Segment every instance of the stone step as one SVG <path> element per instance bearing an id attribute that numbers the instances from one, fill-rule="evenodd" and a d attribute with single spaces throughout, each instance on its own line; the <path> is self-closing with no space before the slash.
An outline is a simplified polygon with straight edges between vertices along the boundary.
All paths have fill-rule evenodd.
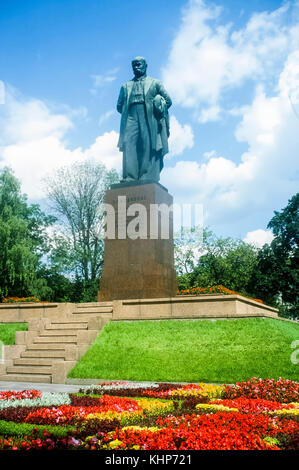
<path id="1" fill-rule="evenodd" d="M 52 373 L 52 367 L 50 366 L 11 366 L 7 367 L 7 374 L 21 374 L 28 375 L 26 374 L 51 375 Z"/>
<path id="2" fill-rule="evenodd" d="M 45 330 L 49 331 L 53 330 L 57 331 L 64 330 L 73 330 L 88 329 L 88 324 L 87 320 L 86 322 L 79 321 L 77 322 L 73 321 L 75 322 L 64 323 L 66 322 L 60 323 L 53 322 L 48 326 L 46 326 Z"/>
<path id="3" fill-rule="evenodd" d="M 26 350 L 60 350 L 65 351 L 65 345 L 62 343 L 33 343 L 29 345 Z"/>
<path id="4" fill-rule="evenodd" d="M 21 358 L 38 358 L 43 359 L 52 358 L 65 360 L 65 351 L 63 350 L 28 350 L 21 353 Z"/>
<path id="5" fill-rule="evenodd" d="M 50 383 L 52 382 L 51 377 L 51 375 L 47 375 L 31 374 L 33 375 L 27 374 L 6 374 L 0 376 L 0 381 L 19 382 L 23 382 L 46 383 Z"/>
<path id="6" fill-rule="evenodd" d="M 14 361 L 14 365 L 17 366 L 50 366 L 60 358 L 50 358 L 52 357 L 46 358 L 32 358 L 28 357 L 30 358 L 23 358 L 15 359 Z M 63 358 L 60 359 L 63 360 Z"/>
<path id="7" fill-rule="evenodd" d="M 75 364 L 74 358 L 81 357 L 83 349 L 95 339 L 97 331 L 100 330 L 107 320 L 113 310 L 112 303 L 102 304 L 93 303 L 95 304 L 80 304 L 76 306 L 76 312 L 66 317 L 51 321 L 42 317 L 39 321 L 34 321 L 29 325 L 29 329 L 36 333 L 32 334 L 24 334 L 24 338 L 22 337 L 18 338 L 21 344 L 26 344 L 26 350 L 20 353 L 20 356 L 12 361 L 13 365 L 6 366 L 5 374 L 0 376 L 0 380 L 14 382 L 53 383 L 53 378 L 58 381 L 65 380 L 66 371 L 70 366 L 71 362 Z M 65 365 L 63 361 L 68 361 Z"/>
<path id="8" fill-rule="evenodd" d="M 105 308 L 83 309 L 78 309 L 72 312 L 73 315 L 78 315 L 91 314 L 100 316 L 101 315 L 109 314 L 113 313 L 113 307 L 103 307 Z"/>
<path id="9" fill-rule="evenodd" d="M 77 304 L 75 309 L 72 311 L 72 315 L 85 314 L 95 314 L 99 315 L 113 312 L 113 305 L 108 303 L 105 305 L 98 305 L 90 303 L 91 304 Z"/>
<path id="10" fill-rule="evenodd" d="M 113 302 L 111 301 L 104 301 L 102 302 L 93 302 L 81 303 L 75 304 L 75 307 L 78 308 L 82 309 L 87 308 L 96 308 L 109 307 L 113 307 Z"/>
<path id="11" fill-rule="evenodd" d="M 39 343 L 43 344 L 44 343 L 75 343 L 76 345 L 77 341 L 77 335 L 73 335 L 69 336 L 38 336 L 34 338 L 34 344 L 38 344 Z"/>
<path id="12" fill-rule="evenodd" d="M 87 323 L 84 319 L 83 321 L 75 318 L 71 315 L 67 317 L 63 317 L 60 319 L 55 319 L 51 320 L 51 324 L 68 324 L 72 323 L 74 324 Z"/>
<path id="13" fill-rule="evenodd" d="M 62 336 L 72 336 L 76 337 L 77 335 L 77 331 L 79 330 L 69 329 L 61 329 L 61 330 L 52 328 L 54 329 L 46 329 L 42 331 L 39 335 L 39 337 L 43 337 Z"/>

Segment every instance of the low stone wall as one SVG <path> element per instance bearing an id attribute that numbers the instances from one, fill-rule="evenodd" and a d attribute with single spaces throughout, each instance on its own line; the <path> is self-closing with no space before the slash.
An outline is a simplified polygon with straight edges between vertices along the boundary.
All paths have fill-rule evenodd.
<path id="1" fill-rule="evenodd" d="M 200 296 L 178 296 L 171 298 L 148 299 L 119 300 L 111 302 L 100 302 L 76 304 L 68 303 L 54 303 L 0 304 L 0 323 L 15 322 L 26 322 L 46 318 L 53 320 L 66 317 L 72 317 L 78 319 L 87 319 L 97 317 L 107 320 L 145 319 L 176 318 L 229 318 L 252 317 L 278 317 L 278 310 L 274 308 L 239 295 L 204 295 Z"/>
<path id="2" fill-rule="evenodd" d="M 228 318 L 251 317 L 265 317 L 278 318 L 278 310 L 272 307 L 267 306 L 259 302 L 237 295 L 204 295 L 202 296 L 178 296 L 168 299 L 149 299 L 131 300 L 113 301 L 113 309 L 112 320 L 133 319 L 184 318 Z"/>
<path id="3" fill-rule="evenodd" d="M 73 304 L 69 303 L 44 303 L 22 303 L 18 304 L 14 303 L 10 304 L 0 304 L 0 323 L 15 322 L 26 322 L 33 319 L 50 318 L 58 318 L 72 313 L 72 308 Z"/>

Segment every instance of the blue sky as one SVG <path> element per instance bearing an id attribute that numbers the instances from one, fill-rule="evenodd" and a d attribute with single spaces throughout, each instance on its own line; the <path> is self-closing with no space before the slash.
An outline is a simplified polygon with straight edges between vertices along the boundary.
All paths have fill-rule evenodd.
<path id="1" fill-rule="evenodd" d="M 299 3 L 264 0 L 245 2 L 238 1 L 180 0 L 139 0 L 12 0 L 1 3 L 0 22 L 0 80 L 6 94 L 0 106 L 0 166 L 10 165 L 22 182 L 22 188 L 32 201 L 44 202 L 42 178 L 60 166 L 91 157 L 120 170 L 121 156 L 116 147 L 119 128 L 119 118 L 115 106 L 121 84 L 132 76 L 130 61 L 136 55 L 146 56 L 148 63 L 148 74 L 162 80 L 172 98 L 170 152 L 160 179 L 178 203 L 203 204 L 206 224 L 219 235 L 237 237 L 260 244 L 272 239 L 266 227 L 275 210 L 281 210 L 298 190 L 299 104 Z"/>

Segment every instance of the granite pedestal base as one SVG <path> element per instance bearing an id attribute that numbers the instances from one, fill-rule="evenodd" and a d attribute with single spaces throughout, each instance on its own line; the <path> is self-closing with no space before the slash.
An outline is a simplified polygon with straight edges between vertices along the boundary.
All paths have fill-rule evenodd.
<path id="1" fill-rule="evenodd" d="M 110 215 L 107 219 L 110 225 L 107 229 L 107 235 L 105 240 L 104 263 L 98 297 L 98 301 L 108 301 L 122 299 L 136 299 L 173 297 L 176 293 L 177 287 L 174 263 L 173 228 L 173 218 L 172 209 L 173 199 L 164 187 L 157 183 L 150 183 L 133 185 L 131 183 L 127 185 L 116 185 L 106 192 L 105 202 L 111 208 Z"/>

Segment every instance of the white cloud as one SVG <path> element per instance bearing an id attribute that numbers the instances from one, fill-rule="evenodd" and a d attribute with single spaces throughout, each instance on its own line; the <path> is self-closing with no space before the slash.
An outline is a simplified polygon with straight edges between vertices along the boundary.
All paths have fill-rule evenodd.
<path id="1" fill-rule="evenodd" d="M 176 194 L 178 201 L 200 203 L 204 204 L 208 224 L 226 223 L 250 217 L 254 218 L 261 211 L 267 211 L 272 213 L 274 209 L 280 210 L 281 201 L 286 201 L 298 191 L 298 159 L 299 137 L 299 120 L 292 108 L 289 98 L 289 89 L 295 82 L 284 79 L 289 76 L 287 70 L 296 70 L 299 63 L 299 54 L 291 54 L 287 60 L 278 81 L 277 93 L 273 96 L 268 96 L 262 87 L 258 87 L 252 104 L 243 108 L 240 112 L 241 120 L 236 129 L 236 140 L 248 143 L 248 149 L 241 157 L 240 162 L 234 162 L 215 153 L 207 154 L 208 161 L 199 162 L 193 161 L 178 161 L 174 167 L 165 169 L 162 178 L 163 183 L 171 192 Z"/>
<path id="2" fill-rule="evenodd" d="M 117 146 L 119 134 L 113 130 L 105 133 L 97 138 L 95 142 L 87 149 L 83 153 L 84 158 L 90 158 L 99 161 L 105 165 L 108 170 L 114 168 L 119 171 L 121 170 L 122 162 L 122 155 Z"/>
<path id="3" fill-rule="evenodd" d="M 173 156 L 182 154 L 186 148 L 192 148 L 194 144 L 194 137 L 193 132 L 191 126 L 187 124 L 181 125 L 173 114 L 170 118 L 170 126 L 169 149 L 169 153 L 166 157 L 170 158 Z"/>
<path id="4" fill-rule="evenodd" d="M 190 0 L 187 7 L 183 10 L 181 25 L 172 43 L 168 61 L 163 71 L 163 80 L 171 95 L 178 104 L 188 107 L 208 106 L 209 111 L 204 110 L 199 122 L 207 122 L 211 116 L 213 121 L 219 117 L 219 100 L 226 91 L 242 85 L 246 80 L 260 80 L 266 82 L 279 68 L 281 63 L 291 51 L 297 47 L 299 39 L 299 24 L 289 24 L 285 21 L 291 7 L 288 3 L 273 12 L 255 13 L 244 27 L 238 30 L 233 30 L 232 24 L 220 24 L 222 9 L 202 0 Z"/>
<path id="5" fill-rule="evenodd" d="M 216 150 L 210 150 L 212 151 L 204 152 L 203 157 L 208 160 L 209 159 L 212 157 L 215 157 L 217 154 Z"/>
<path id="6" fill-rule="evenodd" d="M 104 74 L 94 75 L 90 75 L 93 82 L 93 85 L 89 92 L 94 95 L 95 95 L 99 89 L 103 87 L 107 84 L 113 82 L 117 77 L 118 68 L 116 68 L 108 71 Z"/>
<path id="7" fill-rule="evenodd" d="M 5 102 L 5 87 L 4 82 L 0 80 L 0 104 L 4 104 Z"/>
<path id="8" fill-rule="evenodd" d="M 21 98 L 10 90 L 6 94 L 6 104 L 0 107 L 0 167 L 9 166 L 14 170 L 16 177 L 22 182 L 22 189 L 31 199 L 39 199 L 45 197 L 42 180 L 47 174 L 51 173 L 61 166 L 67 166 L 77 161 L 92 158 L 106 165 L 108 169 L 115 168 L 120 169 L 121 161 L 121 155 L 117 148 L 118 135 L 114 130 L 98 137 L 90 147 L 84 150 L 80 146 L 72 150 L 67 146 L 66 137 L 67 131 L 73 127 L 72 118 L 78 113 L 70 111 L 69 115 L 58 113 L 52 110 L 41 100 Z"/>
<path id="9" fill-rule="evenodd" d="M 294 112 L 299 119 L 299 49 L 290 54 L 286 62 L 284 70 L 280 77 L 279 84 L 279 88 L 281 93 L 284 97 L 288 96 L 289 99 Z"/>
<path id="10" fill-rule="evenodd" d="M 102 163 L 109 169 L 115 168 L 120 173 L 122 164 L 122 156 L 117 147 L 119 134 L 113 130 L 97 137 L 95 141 L 86 149 L 79 147 L 70 150 L 67 141 L 67 132 L 74 127 L 73 118 L 80 116 L 84 118 L 87 114 L 81 110 L 77 112 L 70 110 L 66 113 L 57 112 L 40 100 L 34 99 L 25 99 L 17 94 L 14 90 L 9 90 L 5 106 L 0 106 L 0 167 L 9 166 L 13 169 L 17 177 L 22 183 L 22 189 L 31 199 L 39 199 L 45 197 L 42 181 L 47 174 L 51 173 L 61 166 L 67 166 L 77 161 L 81 161 L 85 159 L 93 159 Z M 191 126 L 187 124 L 181 125 L 173 115 L 171 121 L 170 155 L 180 155 L 185 149 L 193 147 L 193 134 Z"/>
<path id="11" fill-rule="evenodd" d="M 218 105 L 214 105 L 207 108 L 204 108 L 200 113 L 197 119 L 199 123 L 205 124 L 205 123 L 213 121 L 217 121 L 220 119 L 221 109 Z"/>
<path id="12" fill-rule="evenodd" d="M 60 139 L 73 126 L 72 122 L 68 116 L 60 113 L 52 113 L 45 103 L 40 100 L 34 99 L 29 99 L 25 102 L 21 97 L 16 97 L 16 93 L 8 88 L 6 94 L 6 101 L 4 106 L 0 108 L 1 139 L 12 143 L 16 141 L 29 142 L 33 140 L 40 140 L 50 135 L 55 138 Z"/>
<path id="13" fill-rule="evenodd" d="M 82 158 L 82 153 L 80 148 L 73 151 L 67 149 L 57 137 L 53 136 L 47 136 L 41 139 L 33 139 L 32 141 L 20 142 L 6 146 L 2 149 L 1 154 L 0 166 L 10 166 L 14 171 L 16 176 L 22 183 L 22 189 L 30 198 L 39 198 L 44 197 L 41 180 L 48 172 L 51 172 L 60 166 L 71 164 Z"/>
<path id="14" fill-rule="evenodd" d="M 263 247 L 266 244 L 270 244 L 272 241 L 274 237 L 272 232 L 268 230 L 258 229 L 257 230 L 249 232 L 247 234 L 244 239 L 245 242 L 253 245 L 259 248 Z"/>
<path id="15" fill-rule="evenodd" d="M 237 31 L 232 24 L 221 24 L 221 10 L 201 0 L 190 0 L 183 13 L 181 25 L 173 41 L 167 64 L 163 72 L 163 79 L 174 100 L 181 105 L 194 108 L 194 116 L 201 123 L 207 122 L 231 115 L 239 119 L 235 132 L 236 141 L 247 144 L 247 151 L 240 155 L 239 161 L 222 156 L 213 151 L 204 153 L 204 161 L 178 161 L 173 168 L 165 168 L 161 181 L 174 194 L 177 202 L 203 203 L 205 212 L 205 223 L 212 226 L 234 224 L 240 225 L 245 219 L 248 223 L 258 219 L 261 213 L 270 218 L 274 209 L 279 210 L 298 189 L 299 107 L 299 24 L 291 14 L 298 3 L 287 3 L 275 11 L 253 14 L 245 26 Z M 255 97 L 246 105 L 231 105 L 231 99 L 226 101 L 231 108 L 223 109 L 225 93 L 250 81 L 255 85 Z"/>
<path id="16" fill-rule="evenodd" d="M 112 110 L 109 110 L 101 115 L 98 122 L 100 126 L 112 116 L 117 113 L 116 112 L 114 109 L 110 109 Z"/>

